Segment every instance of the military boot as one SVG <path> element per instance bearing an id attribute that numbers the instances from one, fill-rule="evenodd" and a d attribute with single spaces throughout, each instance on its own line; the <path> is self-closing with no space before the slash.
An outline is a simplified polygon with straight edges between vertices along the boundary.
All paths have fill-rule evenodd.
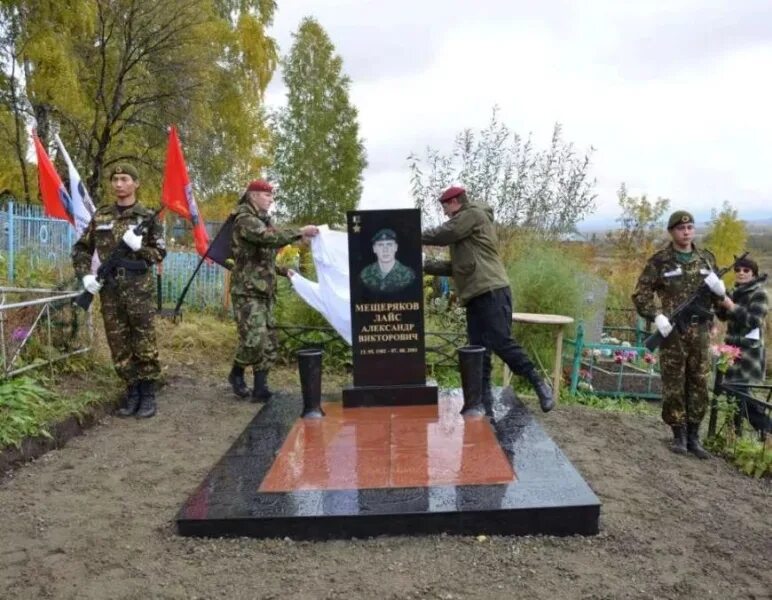
<path id="1" fill-rule="evenodd" d="M 273 393 L 267 386 L 267 381 L 268 371 L 254 371 L 254 387 L 251 399 L 252 402 L 262 402 L 267 400 L 271 397 Z"/>
<path id="2" fill-rule="evenodd" d="M 685 427 L 682 425 L 672 425 L 673 439 L 672 444 L 670 448 L 673 453 L 685 455 L 687 452 Z"/>
<path id="3" fill-rule="evenodd" d="M 698 458 L 703 459 L 709 459 L 711 455 L 701 446 L 699 438 L 699 424 L 689 423 L 687 426 L 687 435 L 686 446 L 687 450 Z"/>
<path id="4" fill-rule="evenodd" d="M 244 368 L 238 364 L 234 363 L 228 377 L 228 381 L 231 385 L 234 393 L 241 398 L 246 398 L 250 396 L 250 391 L 245 382 L 244 377 Z"/>
<path id="5" fill-rule="evenodd" d="M 155 382 L 151 380 L 142 380 L 139 382 L 140 394 L 140 404 L 139 409 L 135 415 L 139 418 L 148 418 L 154 416 L 156 413 Z"/>
<path id="6" fill-rule="evenodd" d="M 138 383 L 135 382 L 128 385 L 122 406 L 118 409 L 118 415 L 124 417 L 133 416 L 137 411 L 140 404 L 140 392 Z"/>
<path id="7" fill-rule="evenodd" d="M 552 410 L 555 404 L 552 391 L 549 385 L 534 371 L 528 376 L 528 377 L 539 400 L 542 411 L 546 413 Z"/>

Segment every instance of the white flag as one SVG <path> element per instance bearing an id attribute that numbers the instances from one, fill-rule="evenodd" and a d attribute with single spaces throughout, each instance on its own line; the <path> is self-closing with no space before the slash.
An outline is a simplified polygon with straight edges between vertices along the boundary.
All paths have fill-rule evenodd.
<path id="1" fill-rule="evenodd" d="M 78 172 L 58 135 L 56 135 L 55 140 L 64 159 L 68 168 L 70 194 L 75 222 L 75 229 L 78 236 L 81 236 L 91 220 L 91 218 L 96 209 L 84 185 Z"/>

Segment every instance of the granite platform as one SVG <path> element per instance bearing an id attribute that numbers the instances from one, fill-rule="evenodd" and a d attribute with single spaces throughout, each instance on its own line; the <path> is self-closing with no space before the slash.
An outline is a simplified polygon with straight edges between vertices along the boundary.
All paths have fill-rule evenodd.
<path id="1" fill-rule="evenodd" d="M 493 419 L 460 417 L 462 398 L 459 390 L 441 390 L 437 405 L 346 408 L 339 402 L 323 402 L 324 419 L 300 419 L 302 400 L 296 395 L 278 392 L 255 417 L 180 509 L 176 519 L 179 534 L 185 536 L 246 536 L 264 538 L 320 539 L 419 534 L 507 534 L 592 535 L 598 532 L 601 502 L 525 405 L 508 389 L 497 392 Z"/>

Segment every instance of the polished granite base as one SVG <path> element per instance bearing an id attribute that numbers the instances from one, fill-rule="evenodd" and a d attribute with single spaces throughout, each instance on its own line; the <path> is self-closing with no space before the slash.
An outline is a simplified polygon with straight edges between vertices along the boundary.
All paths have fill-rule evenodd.
<path id="1" fill-rule="evenodd" d="M 438 405 L 346 408 L 339 403 L 323 403 L 324 419 L 298 419 L 302 403 L 300 397 L 279 393 L 260 411 L 177 514 L 178 532 L 187 536 L 238 536 L 318 539 L 436 533 L 590 535 L 597 533 L 600 507 L 598 498 L 523 404 L 508 389 L 497 395 L 493 424 L 484 418 L 462 418 L 458 413 L 463 403 L 459 391 L 441 391 Z"/>
<path id="2" fill-rule="evenodd" d="M 347 408 L 360 407 L 425 405 L 438 403 L 438 388 L 432 385 L 416 384 L 406 385 L 372 386 L 348 386 L 343 388 L 342 393 L 343 406 Z"/>

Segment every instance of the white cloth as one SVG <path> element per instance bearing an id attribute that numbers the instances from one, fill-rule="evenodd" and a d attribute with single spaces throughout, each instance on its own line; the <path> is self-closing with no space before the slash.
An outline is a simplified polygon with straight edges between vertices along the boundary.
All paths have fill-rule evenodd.
<path id="1" fill-rule="evenodd" d="M 350 346 L 352 340 L 349 277 L 348 242 L 347 233 L 333 231 L 325 225 L 319 227 L 319 234 L 311 239 L 311 247 L 318 280 L 314 282 L 296 273 L 290 279 L 293 287 L 305 302 L 322 314 L 333 327 Z"/>

